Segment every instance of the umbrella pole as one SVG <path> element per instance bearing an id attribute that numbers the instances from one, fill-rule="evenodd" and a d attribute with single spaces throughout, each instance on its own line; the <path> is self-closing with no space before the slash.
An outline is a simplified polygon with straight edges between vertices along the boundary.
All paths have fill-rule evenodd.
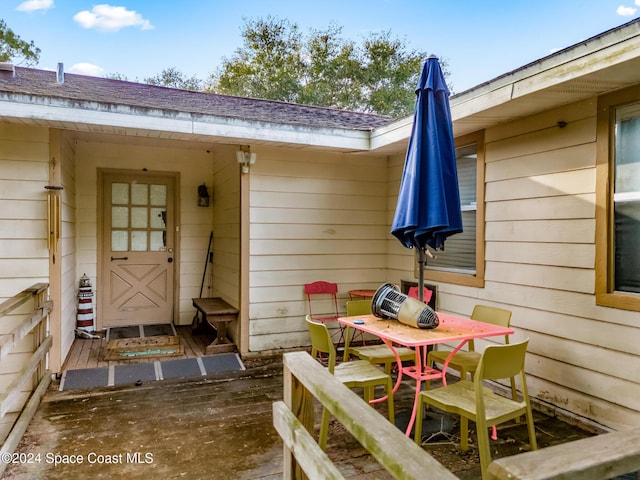
<path id="1" fill-rule="evenodd" d="M 416 259 L 418 263 L 419 267 L 418 286 L 418 299 L 422 302 L 424 302 L 424 269 L 426 262 L 426 254 L 425 249 L 420 248 L 416 248 Z"/>

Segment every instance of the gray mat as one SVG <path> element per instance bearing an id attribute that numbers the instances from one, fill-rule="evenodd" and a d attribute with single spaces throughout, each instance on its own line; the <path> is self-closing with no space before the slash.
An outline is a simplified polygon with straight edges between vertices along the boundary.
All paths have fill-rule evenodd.
<path id="1" fill-rule="evenodd" d="M 108 368 L 88 368 L 88 369 L 65 371 L 61 381 L 61 387 L 64 385 L 64 390 L 80 389 L 81 388 L 92 388 L 107 385 L 108 381 Z"/>
<path id="2" fill-rule="evenodd" d="M 182 359 L 163 361 L 162 364 L 162 375 L 164 379 L 173 379 L 195 377 L 202 375 L 206 375 L 206 371 L 202 371 L 199 360 L 194 358 L 195 359 Z"/>
<path id="3" fill-rule="evenodd" d="M 113 380 L 113 385 L 119 385 L 134 384 L 137 382 L 152 381 L 156 380 L 156 375 L 155 368 L 153 363 L 139 363 L 137 364 L 128 364 L 115 366 Z"/>
<path id="4" fill-rule="evenodd" d="M 233 353 L 231 354 L 221 354 L 201 357 L 202 362 L 207 372 L 218 372 L 231 371 L 245 368 L 242 364 L 242 368 L 238 368 L 238 362 L 240 362 L 238 355 Z"/>
<path id="5" fill-rule="evenodd" d="M 128 338 L 145 337 L 166 335 L 169 336 L 175 336 L 176 332 L 174 326 L 169 323 L 165 324 L 159 324 L 139 325 L 119 327 L 107 327 L 106 341 L 123 338 Z"/>
<path id="6" fill-rule="evenodd" d="M 193 378 L 233 371 L 244 370 L 245 368 L 237 352 L 196 358 L 159 361 L 151 363 L 137 363 L 118 365 L 107 367 L 72 370 L 68 370 L 63 373 L 59 387 L 60 391 L 101 387 L 125 385 L 168 379 Z"/>

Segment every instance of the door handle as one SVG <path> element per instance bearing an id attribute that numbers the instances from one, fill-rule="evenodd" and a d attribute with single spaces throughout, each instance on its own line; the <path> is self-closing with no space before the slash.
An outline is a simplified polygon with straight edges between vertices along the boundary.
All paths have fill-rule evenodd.
<path id="1" fill-rule="evenodd" d="M 128 260 L 128 257 L 124 256 L 126 257 L 111 257 L 111 261 L 122 260 Z"/>
<path id="2" fill-rule="evenodd" d="M 168 263 L 172 263 L 173 262 L 173 258 L 171 257 L 170 257 L 167 259 Z"/>

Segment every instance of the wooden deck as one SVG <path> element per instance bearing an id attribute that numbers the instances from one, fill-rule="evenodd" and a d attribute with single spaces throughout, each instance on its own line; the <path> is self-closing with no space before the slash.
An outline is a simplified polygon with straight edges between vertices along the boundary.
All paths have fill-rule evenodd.
<path id="1" fill-rule="evenodd" d="M 104 332 L 98 332 L 102 334 L 100 339 L 91 339 L 77 338 L 75 339 L 70 352 L 63 366 L 63 370 L 72 370 L 90 368 L 108 367 L 121 364 L 138 363 L 150 363 L 158 360 L 158 358 L 139 358 L 128 360 L 105 361 L 105 351 L 107 344 Z M 185 358 L 197 358 L 205 355 L 206 346 L 210 344 L 216 337 L 215 332 L 195 335 L 192 331 L 191 326 L 175 326 L 176 331 L 184 348 L 184 354 L 180 356 L 171 357 L 171 359 Z"/>
<path id="2" fill-rule="evenodd" d="M 43 460 L 38 463 L 17 463 L 9 465 L 3 478 L 9 480 L 89 478 L 173 478 L 232 480 L 274 480 L 282 478 L 283 445 L 272 424 L 272 404 L 283 396 L 282 358 L 264 359 L 244 359 L 247 370 L 226 373 L 217 377 L 185 381 L 163 381 L 146 383 L 140 386 L 107 387 L 81 391 L 60 392 L 54 384 L 45 397 L 16 452 L 25 455 L 40 455 Z M 392 479 L 340 423 L 333 420 L 330 427 L 327 454 L 348 480 Z M 462 480 L 479 479 L 480 470 L 475 441 L 469 453 L 460 452 L 456 438 L 450 440 L 442 439 L 423 445 L 424 449 Z M 539 448 L 583 438 L 590 435 L 557 419 L 538 414 L 536 420 Z M 509 456 L 526 450 L 526 426 L 521 423 L 498 427 L 499 440 L 491 442 L 495 458 Z M 404 381 L 396 396 L 396 418 L 409 417 L 415 392 L 413 381 Z M 64 456 L 57 465 L 44 461 L 46 453 Z M 385 403 L 375 406 L 380 413 L 380 421 L 387 422 Z M 85 460 L 80 464 L 68 461 L 72 454 Z M 320 412 L 318 404 L 316 432 L 319 426 Z"/>

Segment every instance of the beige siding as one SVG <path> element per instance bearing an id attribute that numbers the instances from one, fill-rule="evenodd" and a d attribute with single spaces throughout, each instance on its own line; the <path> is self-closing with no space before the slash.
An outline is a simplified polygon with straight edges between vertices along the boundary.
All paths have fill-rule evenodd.
<path id="1" fill-rule="evenodd" d="M 596 101 L 592 99 L 488 130 L 485 134 L 486 148 L 486 185 L 485 288 L 467 287 L 443 283 L 439 284 L 438 309 L 468 316 L 476 303 L 493 304 L 513 311 L 512 324 L 516 329 L 515 339 L 530 338 L 527 366 L 530 392 L 542 404 L 561 409 L 616 429 L 640 426 L 640 359 L 637 346 L 640 336 L 640 313 L 596 306 L 595 301 L 595 169 Z M 413 253 L 401 247 L 395 239 L 390 238 L 387 261 L 389 282 L 413 278 Z M 404 158 L 399 156 L 390 159 L 389 225 L 395 212 L 396 193 Z M 563 129 L 556 125 L 560 119 L 568 123 Z"/>
<path id="2" fill-rule="evenodd" d="M 239 307 L 239 274 L 240 234 L 239 230 L 240 216 L 239 168 L 235 158 L 235 149 L 228 147 L 216 148 L 214 159 L 213 186 L 213 228 L 214 238 L 212 246 L 213 255 L 212 282 L 212 296 L 220 297 L 235 307 Z M 201 256 L 201 261 L 204 262 L 206 249 Z"/>
<path id="3" fill-rule="evenodd" d="M 595 102 L 590 100 L 486 131 L 486 288 L 477 290 L 441 285 L 441 300 L 447 309 L 468 311 L 475 302 L 493 303 L 513 310 L 512 324 L 517 328 L 517 337 L 530 337 L 528 364 L 530 393 L 538 399 L 613 428 L 640 427 L 640 405 L 637 400 L 640 389 L 640 358 L 637 354 L 637 342 L 640 337 L 640 314 L 596 306 L 594 294 L 595 272 Z M 564 129 L 557 126 L 559 119 L 568 122 Z"/>
<path id="4" fill-rule="evenodd" d="M 62 156 L 60 164 L 63 190 L 62 195 L 62 232 L 61 251 L 62 255 L 61 316 L 61 354 L 53 370 L 58 371 L 71 348 L 73 342 L 75 338 L 76 316 L 78 303 L 77 294 L 79 287 L 78 279 L 84 272 L 77 273 L 76 220 L 76 191 L 74 142 L 70 134 L 62 134 L 60 147 Z"/>
<path id="5" fill-rule="evenodd" d="M 640 337 L 640 315 L 636 312 L 623 312 L 596 306 L 594 294 L 595 272 L 595 102 L 591 100 L 488 131 L 486 135 L 487 185 L 486 283 L 484 291 L 477 293 L 481 300 L 495 302 L 514 310 L 512 323 L 518 330 L 518 336 L 530 336 L 528 370 L 531 381 L 530 392 L 536 397 L 613 428 L 640 426 L 640 405 L 637 394 L 640 390 L 640 359 L 634 346 Z M 558 128 L 557 120 L 567 121 L 566 127 Z"/>
<path id="6" fill-rule="evenodd" d="M 179 313 L 176 324 L 191 324 L 194 314 L 191 299 L 198 296 L 202 277 L 203 265 L 212 218 L 212 207 L 197 207 L 197 188 L 204 182 L 211 187 L 213 156 L 204 145 L 199 148 L 178 148 L 175 144 L 165 145 L 102 143 L 90 141 L 78 141 L 76 147 L 76 172 L 77 186 L 76 199 L 77 209 L 78 275 L 87 274 L 96 288 L 97 257 L 97 169 L 104 168 L 165 171 L 180 173 L 179 198 L 179 229 L 176 246 L 179 253 L 178 304 Z"/>
<path id="7" fill-rule="evenodd" d="M 302 285 L 317 280 L 336 282 L 339 288 L 339 307 L 343 312 L 349 289 L 378 287 L 385 279 L 386 232 L 388 228 L 386 213 L 387 179 L 386 159 L 382 158 L 281 149 L 259 149 L 256 165 L 251 167 L 250 220 L 250 351 L 297 347 L 310 345 L 304 319 L 307 307 Z"/>
<path id="8" fill-rule="evenodd" d="M 212 245 L 213 259 L 213 265 L 209 265 L 208 276 L 203 296 L 220 297 L 233 306 L 240 309 L 239 297 L 240 287 L 240 172 L 235 155 L 235 147 L 216 147 L 214 154 L 213 183 L 212 201 L 213 225 L 214 236 Z M 229 335 L 238 345 L 240 341 L 239 334 L 239 323 L 233 323 L 229 328 Z M 206 253 L 206 246 L 198 253 L 201 267 L 203 272 Z"/>
<path id="9" fill-rule="evenodd" d="M 0 270 L 2 274 L 0 281 L 0 299 L 4 300 L 37 282 L 48 282 L 48 252 L 46 242 L 46 192 L 44 188 L 49 182 L 49 169 L 48 164 L 49 146 L 48 129 L 0 123 L 0 206 Z"/>
<path id="10" fill-rule="evenodd" d="M 46 192 L 44 188 L 49 182 L 48 154 L 48 129 L 0 123 L 0 223 L 0 302 L 39 282 L 48 282 L 48 252 L 46 242 Z M 10 384 L 26 364 L 33 351 L 33 338 L 29 335 L 17 346 L 15 350 L 3 359 L 0 368 L 0 391 Z M 16 407 L 0 420 L 0 443 L 3 441 L 16 419 L 23 404 L 31 391 L 27 388 L 16 402 Z M 30 311 L 30 302 L 12 315 L 4 318 L 0 326 L 0 334 L 8 333 L 20 323 Z"/>
<path id="11" fill-rule="evenodd" d="M 385 239 L 387 251 L 386 262 L 386 277 L 385 281 L 399 285 L 401 284 L 401 280 L 412 281 L 416 281 L 414 270 L 415 260 L 415 251 L 404 247 L 390 232 L 391 226 L 393 222 L 405 159 L 405 153 L 391 156 L 388 163 L 388 170 L 389 186 L 386 204 L 387 226 L 388 224 L 387 233 Z"/>

